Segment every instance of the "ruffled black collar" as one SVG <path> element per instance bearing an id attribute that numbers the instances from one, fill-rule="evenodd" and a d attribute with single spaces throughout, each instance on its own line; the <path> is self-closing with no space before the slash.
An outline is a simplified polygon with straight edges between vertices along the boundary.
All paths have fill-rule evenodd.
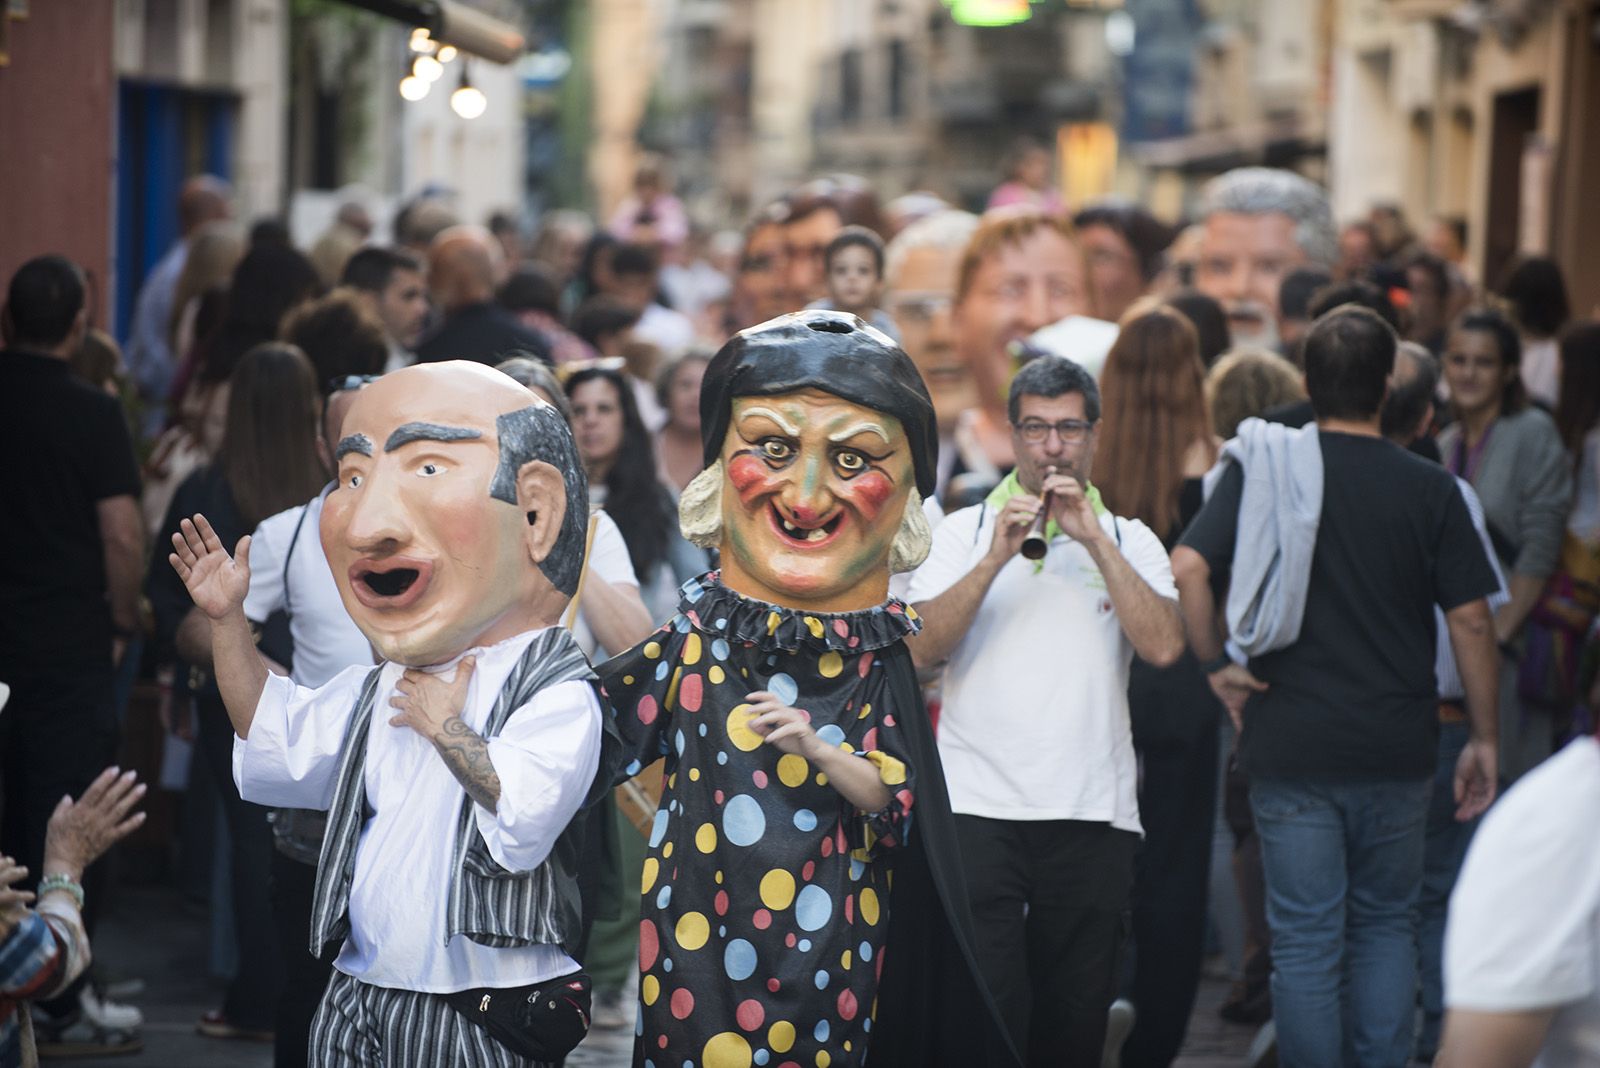
<path id="1" fill-rule="evenodd" d="M 716 570 L 684 583 L 679 610 L 699 630 L 771 651 L 794 652 L 805 646 L 818 652 L 836 651 L 845 656 L 885 648 L 921 630 L 922 622 L 913 609 L 893 596 L 880 606 L 847 613 L 806 612 L 747 597 L 724 586 Z"/>

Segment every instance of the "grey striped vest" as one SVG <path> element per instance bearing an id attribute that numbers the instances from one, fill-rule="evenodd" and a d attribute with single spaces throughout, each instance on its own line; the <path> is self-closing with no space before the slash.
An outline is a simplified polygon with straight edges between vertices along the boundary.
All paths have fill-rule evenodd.
<path id="1" fill-rule="evenodd" d="M 496 948 L 550 943 L 569 948 L 580 933 L 581 913 L 576 875 L 582 845 L 583 813 L 578 814 L 558 839 L 547 860 L 531 872 L 512 872 L 497 864 L 474 824 L 473 801 L 463 792 L 454 845 L 445 942 L 459 934 Z M 319 957 L 325 945 L 340 943 L 349 932 L 348 907 L 356 850 L 367 809 L 364 778 L 368 736 L 381 666 L 368 674 L 342 745 L 335 789 L 319 860 L 312 913 L 310 951 Z M 544 688 L 572 680 L 587 680 L 598 689 L 597 677 L 569 631 L 554 626 L 536 636 L 504 683 L 482 732 L 486 738 L 497 736 L 513 713 Z M 586 805 L 602 797 L 611 780 L 605 770 L 616 760 L 616 733 L 610 717 L 605 715 L 600 765 Z"/>

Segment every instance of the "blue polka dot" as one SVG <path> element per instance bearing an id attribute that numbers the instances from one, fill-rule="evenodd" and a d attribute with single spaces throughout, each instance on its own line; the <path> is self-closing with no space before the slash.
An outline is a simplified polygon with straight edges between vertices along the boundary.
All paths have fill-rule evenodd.
<path id="1" fill-rule="evenodd" d="M 817 738 L 831 746 L 836 747 L 845 740 L 845 733 L 837 724 L 828 724 L 816 730 Z"/>
<path id="2" fill-rule="evenodd" d="M 725 617 L 719 617 L 715 622 L 715 628 L 719 630 L 726 629 L 727 621 Z M 726 653 L 723 656 L 718 658 L 725 658 Z"/>
<path id="3" fill-rule="evenodd" d="M 674 620 L 674 629 L 677 633 L 682 634 L 686 633 L 691 629 L 691 624 L 687 617 L 679 616 Z"/>
<path id="4" fill-rule="evenodd" d="M 800 939 L 797 944 L 797 948 L 802 952 L 809 952 L 813 946 L 809 939 Z"/>
<path id="5" fill-rule="evenodd" d="M 766 1065 L 770 1059 L 770 1053 L 766 1048 L 761 1048 L 754 1051 L 752 1059 L 754 1064 L 760 1066 Z"/>
<path id="6" fill-rule="evenodd" d="M 829 980 L 826 970 L 819 970 L 815 975 L 814 983 L 818 990 L 822 990 L 826 988 Z"/>
<path id="7" fill-rule="evenodd" d="M 657 681 L 661 681 L 665 679 L 669 670 L 669 665 L 667 661 L 663 660 L 657 666 L 655 673 L 655 677 Z"/>
<path id="8" fill-rule="evenodd" d="M 757 954 L 752 944 L 744 939 L 735 939 L 727 944 L 724 953 L 724 963 L 725 971 L 729 978 L 735 981 L 741 981 L 748 978 L 754 973 L 757 962 Z"/>
<path id="9" fill-rule="evenodd" d="M 700 584 L 698 580 L 692 580 L 684 583 L 681 589 L 684 599 L 691 603 L 697 603 L 704 595 L 706 588 Z"/>
<path id="10" fill-rule="evenodd" d="M 672 888 L 670 884 L 662 887 L 658 893 L 656 900 L 657 907 L 662 909 L 666 908 L 670 901 Z"/>
<path id="11" fill-rule="evenodd" d="M 785 705 L 793 705 L 798 695 L 798 687 L 794 679 L 785 673 L 778 673 L 771 676 L 766 687 L 772 693 Z"/>
<path id="12" fill-rule="evenodd" d="M 686 742 L 685 737 L 682 731 L 679 730 L 675 732 L 674 742 L 676 751 L 679 756 L 683 754 Z"/>
<path id="13" fill-rule="evenodd" d="M 793 817 L 794 826 L 801 831 L 809 832 L 815 829 L 818 821 L 816 816 L 810 809 L 801 809 L 796 811 Z"/>
<path id="14" fill-rule="evenodd" d="M 830 1033 L 830 1026 L 827 1020 L 823 1019 L 818 1022 L 815 1027 L 813 1033 L 814 1039 L 819 1043 L 827 1041 Z"/>
<path id="15" fill-rule="evenodd" d="M 858 954 L 863 961 L 871 961 L 873 954 L 873 948 L 870 942 L 862 941 L 858 949 Z"/>
<path id="16" fill-rule="evenodd" d="M 761 839 L 765 832 L 765 816 L 759 804 L 749 795 L 740 794 L 728 799 L 723 814 L 723 832 L 728 841 L 737 846 L 746 847 L 754 844 Z"/>
<path id="17" fill-rule="evenodd" d="M 701 723 L 698 728 L 698 732 L 701 737 L 706 737 L 708 730 L 707 724 Z"/>
<path id="18" fill-rule="evenodd" d="M 718 752 L 717 757 L 717 763 L 720 765 L 726 765 L 728 761 L 728 757 L 726 752 Z"/>
<path id="19" fill-rule="evenodd" d="M 668 810 L 658 810 L 654 817 L 651 835 L 648 844 L 651 849 L 660 845 L 663 840 L 669 818 Z"/>
<path id="20" fill-rule="evenodd" d="M 727 929 L 725 925 L 720 925 L 718 929 L 718 933 L 719 937 L 726 937 Z"/>
<path id="21" fill-rule="evenodd" d="M 810 884 L 801 889 L 795 901 L 794 912 L 797 925 L 804 931 L 816 931 L 822 929 L 830 920 L 833 910 L 833 903 L 827 891 L 815 884 Z"/>
<path id="22" fill-rule="evenodd" d="M 862 1019 L 863 1032 L 869 1032 L 872 1028 L 872 1020 L 870 1014 Z"/>
<path id="23" fill-rule="evenodd" d="M 720 637 L 712 640 L 711 648 L 714 659 L 720 661 L 724 661 L 729 657 L 731 650 L 728 642 Z M 725 624 L 725 620 L 718 620 L 718 630 Z"/>
<path id="24" fill-rule="evenodd" d="M 625 773 L 630 777 L 638 774 L 642 767 L 640 760 L 634 759 L 625 767 Z"/>
<path id="25" fill-rule="evenodd" d="M 852 856 L 849 865 L 849 878 L 853 881 L 859 881 L 865 870 L 865 863 L 854 856 Z"/>
<path id="26" fill-rule="evenodd" d="M 663 958 L 662 964 L 664 972 L 671 972 L 673 967 L 670 958 Z"/>

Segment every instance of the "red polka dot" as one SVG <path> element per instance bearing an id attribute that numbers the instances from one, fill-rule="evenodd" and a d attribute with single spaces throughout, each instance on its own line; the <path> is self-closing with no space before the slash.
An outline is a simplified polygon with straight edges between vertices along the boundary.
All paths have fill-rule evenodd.
<path id="1" fill-rule="evenodd" d="M 885 714 L 883 720 L 884 726 L 893 727 L 896 725 L 896 720 L 892 714 Z"/>
<path id="2" fill-rule="evenodd" d="M 839 1016 L 846 1021 L 854 1020 L 858 1010 L 857 999 L 850 989 L 846 988 L 839 995 L 837 1008 Z"/>
<path id="3" fill-rule="evenodd" d="M 829 857 L 833 851 L 832 839 L 824 837 L 822 841 L 820 849 L 821 855 L 825 858 Z"/>
<path id="4" fill-rule="evenodd" d="M 672 993 L 670 1001 L 670 1008 L 673 1016 L 680 1020 L 686 1019 L 693 1012 L 694 998 L 691 992 L 685 988 L 679 988 Z M 844 1019 L 850 1019 L 846 1015 Z"/>
<path id="5" fill-rule="evenodd" d="M 729 897 L 727 891 L 719 891 L 715 898 L 715 911 L 720 916 L 726 916 L 729 906 Z"/>
<path id="6" fill-rule="evenodd" d="M 641 921 L 639 941 L 639 959 L 641 971 L 648 971 L 656 961 L 659 949 L 659 942 L 657 929 L 653 921 L 647 919 Z"/>
<path id="7" fill-rule="evenodd" d="M 878 750 L 878 732 L 876 727 L 873 727 L 864 735 L 860 746 L 861 750 L 867 752 Z"/>
<path id="8" fill-rule="evenodd" d="M 656 700 L 648 694 L 641 697 L 636 707 L 636 715 L 641 722 L 647 725 L 651 724 L 657 718 L 658 708 Z"/>
<path id="9" fill-rule="evenodd" d="M 797 939 L 795 933 L 790 933 L 786 936 L 785 943 L 790 948 L 794 948 L 797 943 Z"/>
<path id="10" fill-rule="evenodd" d="M 697 628 L 700 627 L 700 621 L 696 611 L 694 610 L 689 610 L 686 614 L 689 619 Z"/>
<path id="11" fill-rule="evenodd" d="M 853 895 L 848 895 L 845 900 L 844 909 L 844 913 L 847 923 L 854 923 L 854 915 Z"/>
<path id="12" fill-rule="evenodd" d="M 752 776 L 754 784 L 758 788 L 766 788 L 768 779 L 764 771 L 758 769 L 754 771 Z"/>
<path id="13" fill-rule="evenodd" d="M 718 805 L 724 804 L 725 798 L 725 793 L 720 789 L 714 791 L 714 802 Z"/>
<path id="14" fill-rule="evenodd" d="M 860 645 L 860 636 L 851 636 L 848 642 L 849 647 L 853 649 Z"/>
<path id="15" fill-rule="evenodd" d="M 841 637 L 848 637 L 848 626 L 843 619 L 834 619 L 833 624 L 835 632 Z"/>
<path id="16" fill-rule="evenodd" d="M 755 1031 L 763 1025 L 765 1016 L 764 1009 L 760 1002 L 754 999 L 748 999 L 737 1005 L 735 1019 L 741 1029 L 748 1031 Z"/>
<path id="17" fill-rule="evenodd" d="M 664 1034 L 658 1037 L 658 1047 L 664 1049 L 668 1046 L 668 1037 Z"/>
<path id="18" fill-rule="evenodd" d="M 862 655 L 857 664 L 859 675 L 863 678 L 867 677 L 873 662 L 874 657 L 870 651 Z"/>
<path id="19" fill-rule="evenodd" d="M 815 870 L 815 862 L 811 861 L 807 861 L 802 868 L 802 879 L 809 882 L 812 878 Z"/>
<path id="20" fill-rule="evenodd" d="M 678 695 L 678 700 L 681 707 L 688 712 L 697 712 L 701 708 L 703 692 L 703 677 L 697 673 L 685 676 L 681 679 Z"/>
<path id="21" fill-rule="evenodd" d="M 767 984 L 769 991 L 776 993 L 780 988 L 780 982 L 776 977 L 768 980 Z"/>
<path id="22" fill-rule="evenodd" d="M 914 797 L 911 791 L 906 789 L 902 789 L 895 794 L 896 798 L 905 810 L 909 810 L 913 807 Z"/>
<path id="23" fill-rule="evenodd" d="M 755 912 L 752 919 L 753 925 L 759 930 L 766 930 L 771 926 L 772 920 L 772 914 L 765 909 L 760 909 Z"/>

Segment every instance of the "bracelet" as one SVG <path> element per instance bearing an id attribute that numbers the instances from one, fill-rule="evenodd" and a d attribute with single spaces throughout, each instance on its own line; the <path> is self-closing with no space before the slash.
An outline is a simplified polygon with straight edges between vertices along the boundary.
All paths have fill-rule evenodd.
<path id="1" fill-rule="evenodd" d="M 81 885 L 64 874 L 57 873 L 45 877 L 39 882 L 36 892 L 36 897 L 42 899 L 45 894 L 57 890 L 66 892 L 73 897 L 80 912 L 83 910 L 85 902 L 84 892 Z"/>
<path id="2" fill-rule="evenodd" d="M 1203 674 L 1209 676 L 1233 664 L 1232 659 L 1224 652 L 1211 660 L 1201 663 L 1200 668 Z"/>

